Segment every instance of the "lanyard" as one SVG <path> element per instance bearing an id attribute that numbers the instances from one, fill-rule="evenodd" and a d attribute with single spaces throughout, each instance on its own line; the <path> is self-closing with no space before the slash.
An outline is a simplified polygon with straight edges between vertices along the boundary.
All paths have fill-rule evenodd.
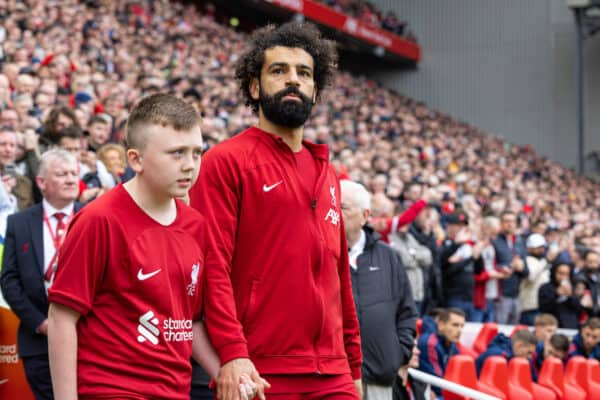
<path id="1" fill-rule="evenodd" d="M 43 212 L 43 218 L 51 237 L 54 246 L 55 252 L 53 256 L 48 265 L 48 269 L 45 274 L 45 277 L 48 282 L 52 282 L 55 273 L 59 250 L 64 242 L 66 236 L 66 232 L 71 221 L 73 215 L 71 214 L 64 223 L 64 231 L 60 236 L 58 231 L 59 223 L 57 220 L 56 230 L 54 232 L 47 214 L 45 210 Z"/>

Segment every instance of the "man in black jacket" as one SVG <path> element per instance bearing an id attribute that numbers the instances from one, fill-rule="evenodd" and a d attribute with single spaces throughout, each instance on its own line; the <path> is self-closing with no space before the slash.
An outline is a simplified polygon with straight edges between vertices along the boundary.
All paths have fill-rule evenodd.
<path id="1" fill-rule="evenodd" d="M 468 219 L 465 213 L 459 212 L 446 216 L 447 230 L 448 237 L 444 240 L 441 249 L 441 265 L 443 285 L 443 290 L 446 308 L 457 308 L 465 312 L 467 321 L 475 321 L 476 319 L 473 301 L 474 289 L 474 264 L 473 249 L 470 243 L 472 236 L 468 226 Z"/>
<path id="2" fill-rule="evenodd" d="M 363 400 L 392 399 L 392 386 L 398 378 L 400 367 L 409 362 L 414 341 L 417 314 L 408 279 L 398 254 L 379 239 L 379 235 L 365 225 L 370 213 L 370 196 L 365 187 L 355 182 L 341 181 L 343 219 L 348 245 L 354 299 L 360 325 L 363 356 L 362 374 L 364 394 Z"/>

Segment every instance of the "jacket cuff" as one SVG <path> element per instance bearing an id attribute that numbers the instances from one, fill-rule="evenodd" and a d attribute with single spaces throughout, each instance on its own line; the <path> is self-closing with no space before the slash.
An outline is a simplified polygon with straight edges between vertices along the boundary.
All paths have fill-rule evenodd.
<path id="1" fill-rule="evenodd" d="M 351 367 L 351 375 L 353 380 L 357 380 L 361 379 L 361 366 L 359 365 L 360 366 Z"/>
<path id="2" fill-rule="evenodd" d="M 232 360 L 240 358 L 250 358 L 247 347 L 246 342 L 240 341 L 238 342 L 233 342 L 220 347 L 217 351 L 221 362 L 221 366 Z"/>

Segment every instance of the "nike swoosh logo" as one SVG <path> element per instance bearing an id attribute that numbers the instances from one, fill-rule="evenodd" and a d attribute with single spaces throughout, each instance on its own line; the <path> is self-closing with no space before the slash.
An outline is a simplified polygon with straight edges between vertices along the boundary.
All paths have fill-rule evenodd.
<path id="1" fill-rule="evenodd" d="M 0 380 L 0 385 L 2 385 L 8 382 L 8 379 L 4 379 Z"/>
<path id="2" fill-rule="evenodd" d="M 154 276 L 160 272 L 161 271 L 160 267 L 159 269 L 149 273 L 145 274 L 143 272 L 141 268 L 140 268 L 137 275 L 138 280 L 143 281 L 148 279 Z"/>
<path id="3" fill-rule="evenodd" d="M 280 181 L 270 186 L 267 186 L 265 183 L 263 186 L 263 190 L 265 193 L 270 191 L 272 190 L 282 183 L 284 181 Z"/>

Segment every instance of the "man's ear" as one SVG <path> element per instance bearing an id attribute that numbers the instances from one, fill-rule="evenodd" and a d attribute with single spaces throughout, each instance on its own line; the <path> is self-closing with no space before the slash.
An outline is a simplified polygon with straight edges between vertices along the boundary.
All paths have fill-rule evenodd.
<path id="1" fill-rule="evenodd" d="M 256 101 L 258 101 L 260 97 L 260 83 L 259 79 L 255 78 L 251 78 L 249 85 L 249 91 L 252 99 Z"/>
<path id="2" fill-rule="evenodd" d="M 138 174 L 143 171 L 142 161 L 142 157 L 140 152 L 138 149 L 132 148 L 127 150 L 127 157 L 128 163 L 129 165 L 136 174 Z"/>

